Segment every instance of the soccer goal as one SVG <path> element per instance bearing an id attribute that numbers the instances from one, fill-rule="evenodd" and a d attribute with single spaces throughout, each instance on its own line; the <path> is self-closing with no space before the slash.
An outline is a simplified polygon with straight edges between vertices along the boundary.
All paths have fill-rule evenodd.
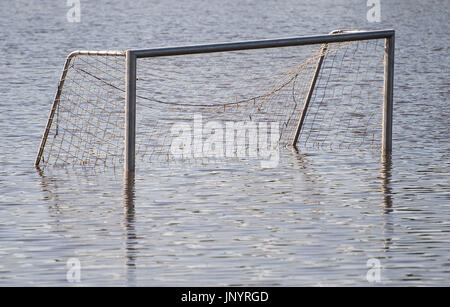
<path id="1" fill-rule="evenodd" d="M 214 134 L 218 141 L 226 135 L 217 132 L 217 126 L 233 123 L 236 129 L 255 123 L 255 127 L 262 129 L 257 123 L 278 123 L 277 142 L 281 145 L 296 147 L 300 151 L 334 151 L 361 150 L 378 151 L 385 155 L 392 151 L 393 74 L 394 70 L 394 30 L 352 31 L 338 30 L 326 35 L 279 39 L 164 48 L 117 51 L 75 51 L 68 56 L 65 63 L 35 163 L 39 165 L 77 164 L 86 165 L 124 166 L 126 171 L 134 171 L 137 158 L 148 162 L 175 159 L 171 145 L 180 132 L 173 127 L 195 127 L 194 118 L 202 118 L 200 127 L 205 139 Z M 250 133 L 240 134 L 247 145 L 253 142 L 257 148 L 261 140 L 252 141 Z M 207 128 L 210 122 L 216 123 L 214 129 Z M 195 143 L 195 136 L 189 135 L 188 139 Z M 232 137 L 235 142 L 238 133 Z"/>

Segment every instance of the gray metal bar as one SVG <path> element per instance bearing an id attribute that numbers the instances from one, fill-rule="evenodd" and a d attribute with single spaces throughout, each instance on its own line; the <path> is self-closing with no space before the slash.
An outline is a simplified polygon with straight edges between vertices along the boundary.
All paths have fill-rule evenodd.
<path id="1" fill-rule="evenodd" d="M 127 49 L 126 54 L 126 94 L 125 117 L 125 132 L 124 165 L 124 169 L 126 173 L 135 171 L 135 150 L 136 128 L 136 57 L 133 51 Z"/>
<path id="2" fill-rule="evenodd" d="M 91 50 L 76 50 L 78 51 L 74 51 L 68 56 L 70 57 L 74 57 L 78 55 L 95 56 L 124 56 L 126 55 L 126 51 L 118 50 L 99 50 L 95 51 Z"/>
<path id="3" fill-rule="evenodd" d="M 324 44 L 321 49 L 321 55 L 319 59 L 312 79 L 310 85 L 307 96 L 305 99 L 304 104 L 299 122 L 292 142 L 292 146 L 296 147 L 296 144 L 306 116 L 309 105 L 315 86 L 325 55 L 326 50 L 328 45 Z"/>
<path id="4" fill-rule="evenodd" d="M 53 101 L 52 107 L 49 115 L 46 127 L 44 133 L 42 137 L 40 146 L 35 162 L 35 166 L 39 165 L 42 158 L 43 153 L 52 124 L 60 99 L 61 94 L 64 84 L 68 70 L 71 60 L 75 56 L 71 54 L 66 58 L 64 68 L 59 81 L 57 92 Z"/>
<path id="5" fill-rule="evenodd" d="M 369 31 L 322 35 L 303 37 L 278 39 L 268 40 L 250 41 L 231 43 L 227 43 L 189 46 L 134 50 L 133 52 L 137 58 L 149 57 L 170 56 L 191 54 L 204 53 L 208 53 L 243 50 L 267 48 L 273 48 L 295 46 L 317 44 L 351 41 L 377 39 L 388 38 L 394 35 L 394 30 L 382 30 L 380 31 Z"/>
<path id="6" fill-rule="evenodd" d="M 392 135 L 393 113 L 393 97 L 394 75 L 394 63 L 395 41 L 395 34 L 385 39 L 384 62 L 384 88 L 383 111 L 383 121 L 382 144 L 382 155 L 389 155 L 392 151 Z"/>

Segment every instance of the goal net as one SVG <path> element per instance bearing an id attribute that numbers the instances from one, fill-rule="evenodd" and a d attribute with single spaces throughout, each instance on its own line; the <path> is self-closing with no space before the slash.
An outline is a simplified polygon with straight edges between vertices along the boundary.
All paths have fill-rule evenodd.
<path id="1" fill-rule="evenodd" d="M 383 126 L 383 107 L 385 75 L 385 38 L 291 46 L 237 50 L 233 51 L 142 57 L 136 59 L 136 120 L 135 149 L 136 159 L 149 162 L 194 159 L 200 157 L 227 158 L 253 154 L 252 150 L 260 151 L 269 143 L 280 147 L 293 145 L 303 152 L 314 151 L 381 150 Z M 66 61 L 36 162 L 42 165 L 76 164 L 87 165 L 121 166 L 124 162 L 126 113 L 125 106 L 127 91 L 126 51 L 79 51 L 71 54 Z M 184 145 L 179 143 L 180 135 L 184 135 Z"/>

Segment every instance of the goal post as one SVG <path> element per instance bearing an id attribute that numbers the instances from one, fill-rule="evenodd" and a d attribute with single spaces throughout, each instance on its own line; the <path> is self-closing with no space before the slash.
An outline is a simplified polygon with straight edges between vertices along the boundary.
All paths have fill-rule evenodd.
<path id="1" fill-rule="evenodd" d="M 384 60 L 384 82 L 383 105 L 383 120 L 382 143 L 382 155 L 389 155 L 392 151 L 392 136 L 393 114 L 393 100 L 394 78 L 394 64 L 395 42 L 395 34 L 393 31 L 392 34 L 385 39 Z"/>
<path id="2" fill-rule="evenodd" d="M 301 148 L 311 143 L 313 147 L 328 149 L 337 144 L 338 149 L 347 149 L 367 143 L 378 145 L 384 156 L 392 152 L 392 129 L 394 66 L 394 30 L 368 31 L 346 31 L 342 30 L 323 35 L 254 41 L 119 51 L 76 51 L 69 55 L 66 61 L 35 163 L 62 164 L 70 163 L 115 165 L 122 164 L 126 172 L 134 172 L 137 154 L 143 159 L 168 156 L 171 138 L 170 129 L 175 121 L 185 121 L 194 113 L 201 113 L 206 120 L 239 121 L 280 121 L 280 141 Z"/>

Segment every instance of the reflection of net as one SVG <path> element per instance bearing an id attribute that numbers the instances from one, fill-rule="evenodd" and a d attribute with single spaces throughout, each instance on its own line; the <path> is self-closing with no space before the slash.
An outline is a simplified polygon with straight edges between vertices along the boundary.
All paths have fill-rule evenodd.
<path id="1" fill-rule="evenodd" d="M 217 121 L 225 127 L 225 122 L 279 122 L 281 144 L 290 144 L 294 137 L 304 104 L 319 58 L 325 54 L 324 59 L 297 145 L 299 149 L 339 150 L 356 149 L 378 150 L 381 142 L 383 70 L 383 40 L 364 41 L 328 44 L 325 52 L 320 45 L 278 48 L 137 59 L 136 158 L 148 161 L 168 160 L 172 159 L 170 147 L 174 137 L 171 133 L 172 125 L 184 122 L 192 127 L 194 116 L 200 114 L 204 125 L 211 121 Z M 68 69 L 59 104 L 44 152 L 44 164 L 72 164 L 118 166 L 123 163 L 125 83 L 125 56 L 78 55 L 74 57 Z"/>

